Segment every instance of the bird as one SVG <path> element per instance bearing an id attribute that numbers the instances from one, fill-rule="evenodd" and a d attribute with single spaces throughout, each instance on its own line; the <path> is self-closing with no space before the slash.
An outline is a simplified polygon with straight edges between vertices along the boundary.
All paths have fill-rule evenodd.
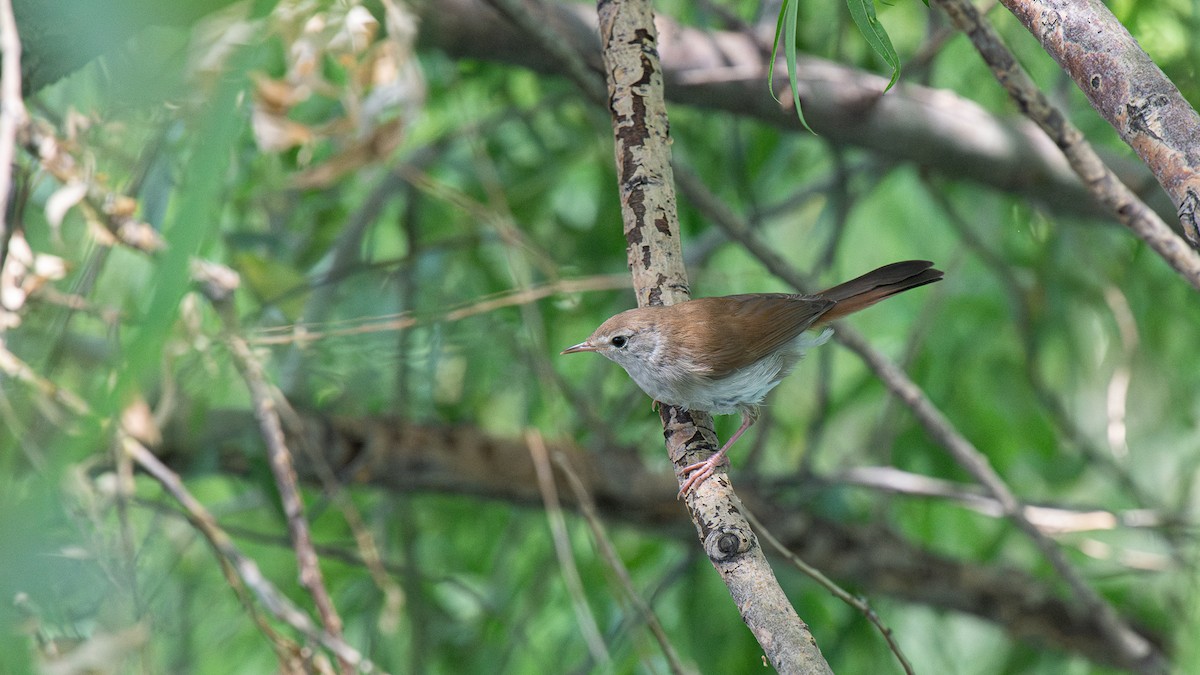
<path id="1" fill-rule="evenodd" d="M 617 363 L 655 403 L 715 414 L 741 413 L 741 426 L 712 457 L 680 469 L 680 498 L 705 481 L 726 460 L 729 449 L 758 419 L 760 406 L 769 392 L 792 371 L 805 352 L 828 341 L 833 332 L 825 325 L 899 293 L 941 280 L 945 274 L 927 260 L 908 260 L 884 266 L 815 294 L 757 293 L 699 298 L 668 306 L 649 306 L 624 311 L 603 322 L 585 341 L 562 350 L 561 354 L 595 352 Z M 817 335 L 806 331 L 825 327 Z"/>

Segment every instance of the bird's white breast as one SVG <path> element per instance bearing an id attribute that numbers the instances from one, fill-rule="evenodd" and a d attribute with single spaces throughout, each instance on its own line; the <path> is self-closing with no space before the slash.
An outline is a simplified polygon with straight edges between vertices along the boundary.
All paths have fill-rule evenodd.
<path id="1" fill-rule="evenodd" d="M 620 363 L 631 377 L 645 393 L 661 403 L 718 414 L 728 414 L 759 405 L 768 393 L 789 373 L 808 349 L 826 343 L 833 333 L 827 329 L 818 335 L 802 334 L 785 348 L 720 378 L 713 378 L 696 362 L 679 358 L 667 358 L 661 344 L 647 360 L 638 359 Z"/>

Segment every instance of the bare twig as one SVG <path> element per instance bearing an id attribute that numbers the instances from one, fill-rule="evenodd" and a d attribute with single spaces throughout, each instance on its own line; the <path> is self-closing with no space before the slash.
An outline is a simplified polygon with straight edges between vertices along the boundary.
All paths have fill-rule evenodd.
<path id="1" fill-rule="evenodd" d="M 601 520 L 591 495 L 563 452 L 555 452 L 552 459 L 566 478 L 581 512 L 592 531 L 593 539 L 601 555 L 616 577 L 625 596 L 648 627 L 662 650 L 672 672 L 679 675 L 690 672 L 684 665 L 653 610 L 634 586 L 628 570 L 621 560 L 611 541 Z"/>
<path id="2" fill-rule="evenodd" d="M 882 491 L 918 497 L 929 497 L 953 500 L 976 512 L 991 517 L 1000 518 L 1007 517 L 1002 506 L 995 498 L 984 493 L 977 487 L 917 474 L 886 466 L 864 466 L 850 469 L 824 479 L 835 483 L 860 486 Z M 1155 528 L 1164 526 L 1166 519 L 1158 511 L 1143 508 L 1119 512 L 1104 509 L 1072 508 L 1027 504 L 1023 506 L 1025 517 L 1047 534 L 1112 530 L 1120 528 Z"/>
<path id="3" fill-rule="evenodd" d="M 83 415 L 89 412 L 86 402 L 72 391 L 61 387 L 37 373 L 33 368 L 13 354 L 0 341 L 0 372 L 18 381 L 24 382 L 49 400 L 78 415 Z"/>
<path id="4" fill-rule="evenodd" d="M 1145 491 L 1110 452 L 1104 452 L 1092 442 L 1072 417 L 1039 368 L 1041 349 L 1035 337 L 1034 312 L 1031 306 L 1031 294 L 1013 272 L 1009 264 L 988 247 L 942 190 L 935 185 L 927 185 L 927 194 L 932 201 L 940 206 L 948 224 L 957 231 L 967 248 L 978 256 L 985 266 L 999 281 L 1008 295 L 1016 317 L 1017 329 L 1022 337 L 1026 379 L 1044 410 L 1063 435 L 1090 461 L 1107 473 L 1139 504 L 1160 508 L 1160 501 Z"/>
<path id="5" fill-rule="evenodd" d="M 936 4 L 943 9 L 959 29 L 966 34 L 1019 108 L 1045 132 L 1061 150 L 1091 195 L 1160 256 L 1196 289 L 1200 291 L 1200 254 L 1167 226 L 1164 221 L 1119 180 L 1098 156 L 1079 129 L 1072 124 L 1062 112 L 1053 106 L 1004 44 L 996 30 L 978 12 L 968 0 L 936 0 Z M 1190 232 L 1194 233 L 1199 196 L 1194 190 L 1190 195 Z M 1110 85 L 1101 73 L 1092 75 L 1092 88 Z M 1080 27 L 1077 32 L 1094 29 Z M 1189 209 L 1185 203 L 1180 210 Z"/>
<path id="6" fill-rule="evenodd" d="M 194 268 L 202 288 L 225 324 L 226 342 L 251 395 L 255 417 L 267 449 L 267 458 L 276 482 L 297 559 L 300 583 L 312 596 L 326 632 L 340 640 L 342 636 L 342 623 L 326 587 L 313 543 L 293 465 L 292 452 L 288 447 L 275 401 L 275 392 L 268 382 L 262 365 L 245 339 L 237 333 L 237 320 L 230 300 L 238 279 L 231 272 L 210 264 L 198 265 Z M 352 664 L 339 654 L 338 658 L 345 673 L 352 669 Z"/>
<path id="7" fill-rule="evenodd" d="M 755 516 L 744 504 L 739 504 L 746 516 L 757 532 L 763 538 L 781 555 L 800 571 L 811 578 L 833 595 L 857 610 L 873 625 L 878 629 L 905 672 L 909 675 L 914 673 L 911 665 L 894 639 L 894 633 L 882 620 L 865 599 L 851 595 L 819 570 L 807 563 L 781 543 Z"/>
<path id="8" fill-rule="evenodd" d="M 285 422 L 285 430 L 296 439 L 298 444 L 311 464 L 325 493 L 338 508 L 351 531 L 360 554 L 360 560 L 367 569 L 373 581 L 383 594 L 382 611 L 378 624 L 383 633 L 393 632 L 398 622 L 398 616 L 405 599 L 404 591 L 389 574 L 376 541 L 364 520 L 360 511 L 348 494 L 324 456 L 313 445 L 312 439 L 303 434 L 303 421 L 301 416 L 282 396 L 278 402 L 281 421 Z M 323 548 L 314 544 L 314 550 L 320 553 Z"/>
<path id="9" fill-rule="evenodd" d="M 254 409 L 267 450 L 268 461 L 274 475 L 296 554 L 300 582 L 312 596 L 326 631 L 336 638 L 341 639 L 342 623 L 325 584 L 304 511 L 304 507 L 292 462 L 292 454 L 286 443 L 275 403 L 273 390 L 268 384 L 261 364 L 243 338 L 232 333 L 227 336 L 227 343 L 251 394 Z M 350 671 L 351 664 L 339 655 L 344 671 Z"/>
<path id="10" fill-rule="evenodd" d="M 932 440 L 942 447 L 996 499 L 1009 519 L 1029 537 L 1079 599 L 1093 609 L 1109 637 L 1141 672 L 1161 672 L 1165 664 L 1161 653 L 1143 637 L 1131 629 L 1108 601 L 1087 584 L 1080 572 L 1071 564 L 1056 543 L 1026 517 L 1021 503 L 982 453 L 955 427 L 906 374 L 876 350 L 858 333 L 839 326 L 837 333 L 838 342 L 858 354 L 892 394 L 904 402 Z"/>
<path id="11" fill-rule="evenodd" d="M 221 529 L 212 515 L 185 487 L 177 474 L 169 469 L 149 450 L 130 436 L 122 434 L 122 446 L 135 462 L 160 483 L 184 509 L 189 519 L 202 533 L 216 552 L 236 570 L 238 576 L 251 590 L 259 601 L 272 615 L 290 625 L 311 640 L 324 646 L 332 652 L 343 662 L 364 673 L 377 672 L 373 664 L 340 638 L 316 626 L 308 616 L 264 577 L 256 563 L 241 552 L 226 533 Z"/>
<path id="12" fill-rule="evenodd" d="M 542 6 L 542 0 L 486 0 L 490 5 L 537 42 L 539 46 L 557 59 L 568 78 L 594 103 L 604 105 L 605 88 L 597 73 L 587 67 L 578 49 L 565 31 L 559 30 L 553 23 L 553 15 L 548 14 Z"/>
<path id="13" fill-rule="evenodd" d="M 284 327 L 260 330 L 247 340 L 251 345 L 260 346 L 296 343 L 303 344 L 328 338 L 404 330 L 429 323 L 449 323 L 508 307 L 519 306 L 557 295 L 623 288 L 628 284 L 625 277 L 617 275 L 602 275 L 578 279 L 567 279 L 528 288 L 494 294 L 458 307 L 445 313 L 431 316 L 418 316 L 410 312 L 319 324 L 315 327 L 304 324 L 292 324 Z"/>
<path id="14" fill-rule="evenodd" d="M 598 664 L 612 664 L 609 653 L 586 598 L 582 581 L 573 554 L 545 442 L 536 430 L 529 429 L 524 436 L 537 474 L 538 485 L 542 496 L 556 554 L 563 577 L 579 627 L 593 660 Z"/>

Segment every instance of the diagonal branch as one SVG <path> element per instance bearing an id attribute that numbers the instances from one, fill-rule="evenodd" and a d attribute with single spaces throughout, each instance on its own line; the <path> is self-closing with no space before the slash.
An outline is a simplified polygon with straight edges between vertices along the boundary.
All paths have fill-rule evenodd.
<path id="1" fill-rule="evenodd" d="M 299 490 L 293 460 L 275 401 L 275 392 L 268 383 L 261 363 L 244 337 L 236 333 L 237 320 L 231 297 L 238 280 L 232 271 L 209 264 L 196 264 L 193 274 L 201 280 L 201 286 L 220 316 L 228 333 L 226 341 L 238 370 L 247 384 L 253 403 L 254 414 L 267 449 L 267 459 L 274 476 L 296 555 L 300 582 L 310 593 L 319 612 L 325 631 L 338 640 L 342 640 L 342 621 L 326 588 L 304 509 L 303 499 Z M 353 670 L 353 663 L 338 653 L 341 670 L 347 674 Z"/>
<path id="2" fill-rule="evenodd" d="M 1194 244 L 1200 247 L 1200 165 L 1196 153 L 1200 143 L 1200 116 L 1126 29 L 1100 0 L 1004 0 L 1003 4 L 1019 19 L 1072 78 L 1096 111 L 1109 122 L 1127 144 L 1134 149 L 1175 203 L 1183 231 Z"/>
<path id="3" fill-rule="evenodd" d="M 996 30 L 983 18 L 968 0 L 936 0 L 936 4 L 943 9 L 959 29 L 967 35 L 1002 85 L 1024 113 L 1038 125 L 1059 147 L 1094 199 L 1110 210 L 1119 221 L 1145 242 L 1195 288 L 1200 291 L 1200 254 L 1175 233 L 1106 166 L 1078 128 L 1073 125 L 1061 111 L 1054 107 L 1004 44 Z M 1195 220 L 1196 198 L 1192 195 L 1190 220 Z M 1188 231 L 1192 234 L 1196 225 L 1192 222 Z M 1103 82 L 1101 75 L 1093 75 Z"/>
<path id="4" fill-rule="evenodd" d="M 688 300 L 689 292 L 682 256 L 670 158 L 667 116 L 663 92 L 663 75 L 657 52 L 657 36 L 649 0 L 600 0 L 598 7 L 601 43 L 613 125 L 618 180 L 629 266 L 639 306 L 671 304 Z M 726 473 L 720 472 L 688 493 L 687 504 L 707 556 L 726 584 L 744 620 L 776 669 L 785 673 L 831 673 L 809 630 L 785 596 L 744 516 L 739 511 Z M 668 453 L 679 468 L 715 451 L 711 419 L 706 413 L 689 413 L 673 406 L 660 407 Z"/>
<path id="5" fill-rule="evenodd" d="M 187 489 L 177 474 L 169 469 L 147 448 L 127 434 L 121 433 L 122 448 L 137 464 L 160 483 L 184 509 L 188 518 L 204 536 L 223 561 L 235 569 L 238 577 L 248 586 L 262 604 L 271 614 L 290 625 L 313 641 L 321 644 L 337 655 L 341 662 L 361 672 L 375 672 L 374 665 L 340 637 L 316 626 L 308 616 L 264 577 L 254 560 L 241 553 L 228 534 L 222 530 L 213 516 Z"/>
<path id="6" fill-rule="evenodd" d="M 842 324 L 836 328 L 835 341 L 857 354 L 895 397 L 905 404 L 930 437 L 939 445 L 998 502 L 1003 512 L 1037 547 L 1069 586 L 1074 594 L 1094 612 L 1128 666 L 1144 672 L 1160 672 L 1164 662 L 1162 654 L 1144 638 L 1129 627 L 1108 602 L 1090 587 L 1053 540 L 1029 520 L 1021 502 L 991 465 L 987 457 L 966 438 L 903 370 L 872 346 L 861 334 Z M 802 292 L 812 286 L 782 258 L 767 247 L 751 232 L 749 227 L 707 189 L 695 175 L 685 171 L 678 171 L 680 187 L 713 221 L 754 256 L 772 273 Z"/>

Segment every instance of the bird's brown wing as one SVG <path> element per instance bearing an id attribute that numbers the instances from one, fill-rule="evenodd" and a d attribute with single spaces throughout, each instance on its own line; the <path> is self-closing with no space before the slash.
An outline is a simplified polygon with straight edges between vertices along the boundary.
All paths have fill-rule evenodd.
<path id="1" fill-rule="evenodd" d="M 670 307 L 684 320 L 672 323 L 679 328 L 667 343 L 685 347 L 685 353 L 698 353 L 710 355 L 705 360 L 710 370 L 710 377 L 719 378 L 751 364 L 793 340 L 836 304 L 833 300 L 812 296 L 784 294 L 749 294 L 697 299 Z"/>
<path id="2" fill-rule="evenodd" d="M 663 324 L 662 329 L 668 333 L 667 345 L 679 345 L 682 354 L 705 354 L 703 361 L 691 364 L 698 370 L 707 370 L 708 377 L 719 378 L 751 364 L 790 342 L 807 329 L 842 317 L 865 308 L 892 295 L 940 280 L 943 275 L 929 261 L 902 261 L 882 267 L 815 295 L 771 294 L 748 294 L 698 299 L 661 309 L 671 313 L 676 320 Z"/>

